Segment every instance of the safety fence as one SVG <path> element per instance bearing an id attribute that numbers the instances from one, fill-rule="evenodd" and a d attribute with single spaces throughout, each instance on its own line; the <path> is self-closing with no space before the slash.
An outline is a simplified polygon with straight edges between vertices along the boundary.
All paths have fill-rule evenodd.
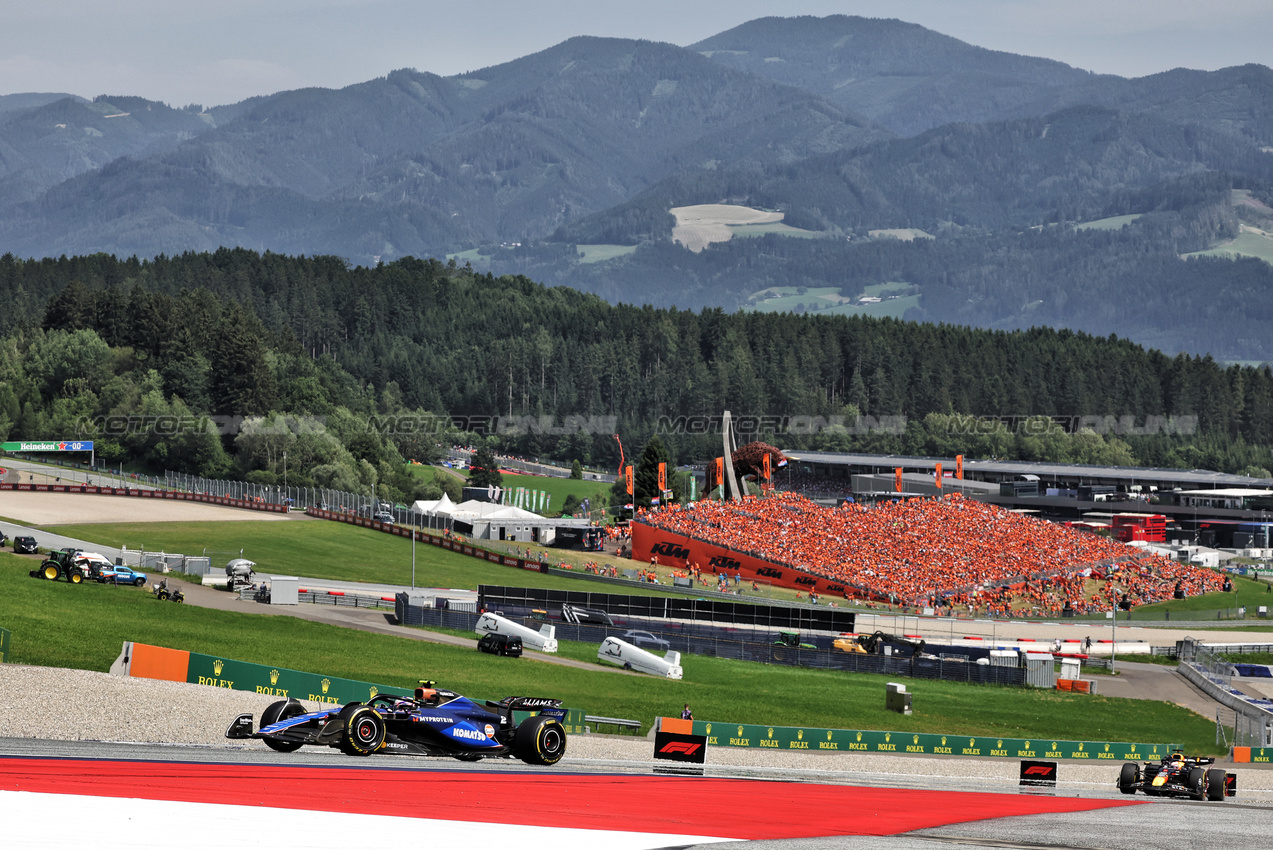
<path id="1" fill-rule="evenodd" d="M 1180 673 L 1218 702 L 1235 711 L 1233 746 L 1248 748 L 1273 748 L 1273 700 L 1252 697 L 1233 686 L 1233 679 L 1238 672 L 1234 664 L 1223 658 L 1220 653 L 1228 647 L 1209 647 L 1187 636 L 1179 645 Z"/>
<path id="2" fill-rule="evenodd" d="M 502 615 L 535 631 L 547 622 L 555 627 L 557 639 L 600 645 L 606 637 L 614 637 L 660 655 L 670 649 L 688 655 L 913 678 L 1018 686 L 1025 684 L 1025 668 L 983 665 L 954 655 L 946 658 L 852 653 L 830 648 L 830 636 L 805 636 L 828 645 L 824 648 L 774 643 L 774 634 L 759 628 L 714 625 L 704 622 L 670 622 L 638 617 L 613 617 L 614 625 L 533 619 L 530 609 L 508 607 L 499 611 Z M 413 604 L 407 594 L 398 594 L 397 617 L 402 624 L 423 626 L 434 625 L 472 631 L 479 615 L 433 609 Z M 491 595 L 481 596 L 487 586 L 479 587 L 480 607 L 496 611 Z"/>

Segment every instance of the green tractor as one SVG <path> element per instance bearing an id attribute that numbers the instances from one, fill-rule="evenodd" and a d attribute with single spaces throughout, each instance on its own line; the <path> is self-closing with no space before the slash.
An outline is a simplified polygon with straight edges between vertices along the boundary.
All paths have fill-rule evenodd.
<path id="1" fill-rule="evenodd" d="M 799 632 L 783 630 L 778 632 L 773 643 L 772 657 L 774 661 L 781 662 L 786 659 L 789 650 L 797 651 L 803 649 L 813 650 L 818 648 L 813 644 L 801 642 Z"/>
<path id="2" fill-rule="evenodd" d="M 28 572 L 31 577 L 55 581 L 61 578 L 72 584 L 82 584 L 86 577 L 84 569 L 74 562 L 74 552 L 65 551 L 51 552 L 49 556 L 37 569 Z"/>

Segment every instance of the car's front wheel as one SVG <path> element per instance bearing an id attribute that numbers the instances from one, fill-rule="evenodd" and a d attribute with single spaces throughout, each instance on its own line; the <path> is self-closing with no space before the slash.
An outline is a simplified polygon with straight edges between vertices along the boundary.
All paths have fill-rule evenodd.
<path id="1" fill-rule="evenodd" d="M 1138 765 L 1134 763 L 1125 763 L 1122 767 L 1118 783 L 1119 790 L 1124 794 L 1134 795 L 1138 776 Z"/>
<path id="2" fill-rule="evenodd" d="M 342 749 L 349 755 L 367 756 L 379 750 L 384 744 L 386 732 L 384 720 L 374 708 L 366 705 L 359 704 L 347 706 L 341 711 L 341 718 L 344 722 L 344 736 Z"/>
<path id="3" fill-rule="evenodd" d="M 139 587 L 143 586 L 145 581 L 143 577 L 138 577 L 134 579 L 133 584 L 134 586 Z"/>
<path id="4" fill-rule="evenodd" d="M 1206 783 L 1205 771 L 1201 768 L 1191 768 L 1187 776 L 1187 786 L 1194 799 L 1203 800 L 1206 798 Z"/>
<path id="5" fill-rule="evenodd" d="M 276 723 L 306 713 L 305 709 L 297 700 L 288 700 L 276 702 L 266 708 L 261 717 L 261 729 Z M 299 742 L 278 740 L 266 738 L 265 742 L 268 747 L 278 752 L 287 753 L 293 752 L 301 748 L 302 744 Z"/>
<path id="6" fill-rule="evenodd" d="M 515 732 L 513 750 L 517 757 L 528 764 L 553 765 L 560 761 L 566 751 L 566 735 L 564 727 L 556 718 L 546 715 L 535 715 L 518 726 Z"/>
<path id="7" fill-rule="evenodd" d="M 1212 769 L 1207 772 L 1207 791 L 1206 796 L 1208 800 L 1215 801 L 1223 801 L 1225 797 L 1226 787 L 1226 776 L 1225 771 L 1218 769 Z"/>

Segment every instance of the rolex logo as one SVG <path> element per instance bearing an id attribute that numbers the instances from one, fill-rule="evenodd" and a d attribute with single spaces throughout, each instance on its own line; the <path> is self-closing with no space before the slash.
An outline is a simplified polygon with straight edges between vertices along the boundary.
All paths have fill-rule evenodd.
<path id="1" fill-rule="evenodd" d="M 832 738 L 832 732 L 831 730 L 827 730 L 827 732 L 826 737 L 829 742 Z"/>
<path id="2" fill-rule="evenodd" d="M 1028 740 L 1024 742 L 1024 748 L 1028 750 L 1031 746 L 1030 740 L 1029 742 Z"/>
<path id="3" fill-rule="evenodd" d="M 373 699 L 378 693 L 378 689 L 376 686 L 372 686 L 369 691 L 369 695 L 368 700 Z"/>
<path id="4" fill-rule="evenodd" d="M 272 669 L 269 674 L 271 686 L 276 686 L 280 675 L 279 671 L 276 669 Z"/>
<path id="5" fill-rule="evenodd" d="M 742 737 L 743 735 L 743 726 L 739 725 L 737 733 L 738 737 Z"/>
<path id="6" fill-rule="evenodd" d="M 216 659 L 213 664 L 214 675 L 219 677 L 224 667 L 224 660 Z"/>
<path id="7" fill-rule="evenodd" d="M 946 746 L 947 741 L 946 736 L 942 736 L 941 740 L 941 744 L 942 746 Z"/>
<path id="8" fill-rule="evenodd" d="M 968 746 L 971 748 L 975 746 L 975 738 L 971 738 L 970 737 Z"/>
<path id="9" fill-rule="evenodd" d="M 885 741 L 890 743 L 891 739 L 891 732 L 885 734 Z"/>
<path id="10" fill-rule="evenodd" d="M 331 683 L 329 679 L 325 678 L 321 680 L 321 690 L 323 694 L 327 694 L 329 688 Z"/>
<path id="11" fill-rule="evenodd" d="M 997 739 L 997 749 L 1002 749 L 1003 747 L 1003 743 L 1002 739 Z"/>
<path id="12" fill-rule="evenodd" d="M 798 730 L 797 735 L 797 739 L 802 741 L 803 737 L 803 730 Z"/>
<path id="13" fill-rule="evenodd" d="M 913 735 L 913 744 L 918 744 L 919 737 L 918 734 L 914 734 L 916 735 Z"/>
<path id="14" fill-rule="evenodd" d="M 1055 751 L 1058 747 L 1058 745 L 1056 741 L 1052 742 L 1051 749 Z"/>
<path id="15" fill-rule="evenodd" d="M 769 727 L 767 731 L 767 737 L 771 739 L 773 738 L 773 728 Z"/>
<path id="16" fill-rule="evenodd" d="M 706 735 L 710 735 L 712 731 L 712 726 L 709 722 L 706 726 Z"/>
<path id="17" fill-rule="evenodd" d="M 856 740 L 860 742 L 862 739 L 862 733 L 863 732 L 859 731 L 856 734 Z"/>

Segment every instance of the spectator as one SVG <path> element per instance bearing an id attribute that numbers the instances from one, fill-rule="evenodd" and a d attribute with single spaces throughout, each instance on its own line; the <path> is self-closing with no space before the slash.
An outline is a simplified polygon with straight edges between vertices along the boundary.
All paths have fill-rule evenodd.
<path id="1" fill-rule="evenodd" d="M 686 703 L 681 714 L 681 719 L 686 720 L 693 720 L 693 716 L 689 705 Z"/>

